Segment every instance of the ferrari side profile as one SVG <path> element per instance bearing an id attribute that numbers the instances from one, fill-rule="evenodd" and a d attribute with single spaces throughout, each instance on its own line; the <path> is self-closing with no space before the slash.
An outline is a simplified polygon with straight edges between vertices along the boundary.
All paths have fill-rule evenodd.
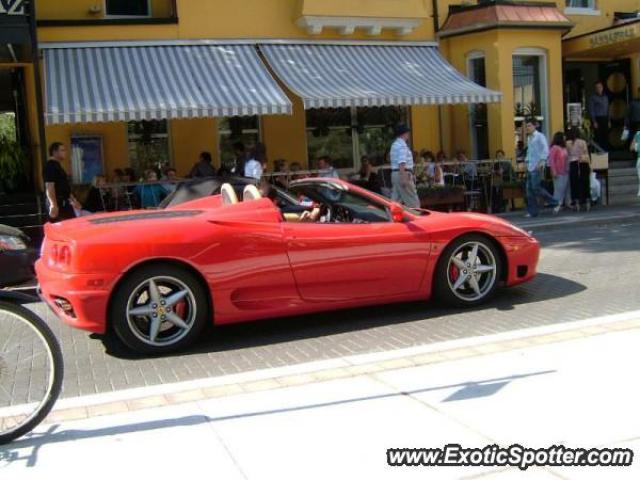
<path id="1" fill-rule="evenodd" d="M 474 306 L 489 300 L 499 286 L 513 286 L 535 277 L 540 248 L 538 242 L 526 232 L 495 216 L 472 213 L 443 213 L 407 208 L 339 179 L 315 178 L 291 182 L 288 202 L 301 202 L 284 209 L 272 194 L 263 196 L 253 184 L 245 187 L 241 200 L 232 186 L 223 184 L 221 194 L 204 196 L 162 209 L 99 214 L 46 225 L 42 254 L 35 266 L 43 298 L 61 319 L 73 327 L 99 333 L 114 333 L 126 346 L 138 352 L 160 354 L 188 347 L 200 336 L 207 324 L 221 325 L 261 319 L 378 304 L 434 298 L 455 306 Z"/>

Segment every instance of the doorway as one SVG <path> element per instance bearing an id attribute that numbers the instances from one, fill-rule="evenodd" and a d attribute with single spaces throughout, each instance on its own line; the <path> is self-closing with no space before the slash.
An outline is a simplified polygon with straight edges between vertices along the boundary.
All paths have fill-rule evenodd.
<path id="1" fill-rule="evenodd" d="M 0 161 L 2 165 L 3 174 L 0 183 L 0 191 L 10 194 L 33 192 L 32 164 L 30 152 L 30 138 L 29 123 L 27 119 L 27 107 L 25 87 L 25 70 L 21 67 L 13 68 L 0 68 Z"/>
<path id="2" fill-rule="evenodd" d="M 564 90 L 565 103 L 581 103 L 584 112 L 583 116 L 588 117 L 587 106 L 589 98 L 595 91 L 595 83 L 600 80 L 605 85 L 605 92 L 609 99 L 610 110 L 609 108 L 610 125 L 608 137 L 608 145 L 604 146 L 611 154 L 628 152 L 629 140 L 623 140 L 622 136 L 625 124 L 625 118 L 631 98 L 631 63 L 627 58 L 611 62 L 567 62 L 564 67 L 564 75 L 565 81 Z"/>

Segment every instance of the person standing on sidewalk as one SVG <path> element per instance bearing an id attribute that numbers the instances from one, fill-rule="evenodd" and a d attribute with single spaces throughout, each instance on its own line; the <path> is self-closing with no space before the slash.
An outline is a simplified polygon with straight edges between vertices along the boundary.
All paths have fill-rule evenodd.
<path id="1" fill-rule="evenodd" d="M 586 141 L 581 138 L 580 131 L 576 128 L 572 128 L 567 135 L 567 146 L 569 166 L 570 187 L 572 203 L 577 212 L 582 207 L 586 207 L 587 211 L 590 209 L 590 176 L 589 153 Z"/>
<path id="2" fill-rule="evenodd" d="M 609 99 L 604 90 L 604 85 L 602 81 L 597 81 L 595 84 L 595 93 L 588 99 L 588 110 L 592 123 L 595 135 L 595 140 L 602 149 L 608 150 L 608 136 L 610 124 L 609 113 Z"/>
<path id="3" fill-rule="evenodd" d="M 49 220 L 54 223 L 63 220 L 75 218 L 75 214 L 74 207 L 79 211 L 82 207 L 72 194 L 67 174 L 62 165 L 66 155 L 66 148 L 61 142 L 53 142 L 49 148 L 49 159 L 44 166 L 43 177 L 45 185 L 45 190 L 47 210 Z"/>
<path id="4" fill-rule="evenodd" d="M 390 160 L 392 173 L 391 177 L 392 187 L 392 200 L 401 203 L 410 208 L 420 208 L 420 201 L 417 194 L 413 171 L 414 165 L 413 156 L 412 152 L 407 143 L 409 138 L 410 130 L 406 125 L 399 125 L 396 129 L 396 139 L 392 144 L 390 150 Z"/>
<path id="5" fill-rule="evenodd" d="M 525 161 L 527 170 L 526 180 L 527 218 L 537 217 L 539 212 L 538 203 L 538 198 L 543 197 L 552 207 L 556 207 L 558 204 L 552 195 L 543 188 L 542 183 L 542 173 L 544 170 L 549 153 L 549 149 L 546 137 L 536 129 L 538 125 L 536 119 L 531 119 L 526 122 L 526 128 L 528 136 L 528 141 L 527 152 Z"/>
<path id="6" fill-rule="evenodd" d="M 558 204 L 554 209 L 554 214 L 558 214 L 567 196 L 567 190 L 569 179 L 567 158 L 568 156 L 564 134 L 561 131 L 554 134 L 549 154 L 549 164 L 553 179 L 554 193 L 554 197 Z"/>
<path id="7" fill-rule="evenodd" d="M 636 152 L 637 156 L 637 161 L 636 166 L 639 184 L 637 197 L 640 197 L 640 130 L 636 132 L 636 133 L 632 141 L 631 150 Z"/>

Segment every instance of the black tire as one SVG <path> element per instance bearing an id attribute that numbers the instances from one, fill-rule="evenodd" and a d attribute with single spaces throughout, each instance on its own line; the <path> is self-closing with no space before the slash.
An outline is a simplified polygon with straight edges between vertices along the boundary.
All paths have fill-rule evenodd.
<path id="1" fill-rule="evenodd" d="M 125 346 L 136 352 L 146 354 L 164 354 L 185 349 L 196 341 L 211 318 L 207 293 L 199 280 L 189 271 L 176 265 L 159 263 L 142 267 L 130 273 L 118 287 L 112 298 L 109 313 L 109 320 L 113 330 Z M 155 278 L 170 278 L 183 284 L 185 288 L 189 290 L 192 306 L 195 312 L 189 324 L 190 328 L 179 338 L 161 345 L 150 343 L 151 336 L 146 340 L 137 328 L 138 322 L 130 321 L 127 315 L 127 306 L 135 292 L 143 283 Z"/>
<path id="2" fill-rule="evenodd" d="M 502 257 L 498 249 L 490 238 L 478 234 L 468 234 L 456 239 L 447 246 L 439 258 L 434 277 L 433 290 L 435 299 L 453 307 L 473 307 L 487 302 L 494 294 L 499 284 L 503 267 Z M 492 281 L 488 282 L 485 289 L 481 289 L 482 294 L 477 298 L 472 297 L 478 294 L 466 283 L 461 286 L 471 291 L 466 299 L 463 293 L 454 291 L 450 275 L 452 256 L 462 248 L 473 243 L 483 245 L 482 254 L 493 261 L 495 268 Z M 488 278 L 481 275 L 480 280 L 488 280 Z"/>
<path id="3" fill-rule="evenodd" d="M 0 445 L 8 443 L 30 432 L 45 419 L 53 407 L 58 398 L 62 388 L 62 384 L 64 373 L 64 367 L 63 358 L 60 346 L 57 339 L 47 324 L 34 313 L 23 306 L 7 302 L 0 301 L 0 309 L 9 312 L 34 328 L 41 336 L 44 340 L 44 343 L 51 356 L 52 366 L 51 382 L 49 388 L 37 409 L 23 422 L 12 429 L 5 431 L 0 431 Z M 3 352 L 0 351 L 0 358 Z"/>

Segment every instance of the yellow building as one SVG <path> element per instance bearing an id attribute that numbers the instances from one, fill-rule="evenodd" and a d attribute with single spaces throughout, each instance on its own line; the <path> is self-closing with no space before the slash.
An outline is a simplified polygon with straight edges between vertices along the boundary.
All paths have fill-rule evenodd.
<path id="1" fill-rule="evenodd" d="M 515 161 L 523 118 L 535 115 L 547 137 L 566 127 L 566 103 L 586 104 L 596 79 L 604 79 L 612 98 L 611 149 L 626 149 L 620 140 L 625 107 L 640 84 L 640 22 L 638 0 L 481 1 L 415 0 L 249 0 L 230 2 L 218 0 L 39 0 L 36 13 L 39 56 L 18 57 L 4 50 L 0 59 L 0 83 L 8 72 L 21 72 L 24 105 L 34 177 L 38 179 L 46 144 L 60 140 L 76 152 L 65 166 L 77 183 L 86 183 L 100 169 L 110 176 L 115 168 L 133 167 L 138 173 L 152 166 L 173 166 L 185 176 L 202 151 L 211 151 L 215 164 L 233 166 L 233 142 L 266 144 L 270 162 L 280 158 L 312 167 L 318 155 L 331 155 L 337 167 L 350 171 L 359 167 L 361 154 L 383 164 L 395 123 L 410 123 L 414 150 L 442 150 L 452 157 L 460 149 L 474 159 L 493 158 L 498 149 Z M 30 1 L 13 0 L 13 19 L 22 8 L 28 18 Z M 7 46 L 21 42 L 0 38 Z M 0 23 L 11 16 L 0 11 Z"/>

